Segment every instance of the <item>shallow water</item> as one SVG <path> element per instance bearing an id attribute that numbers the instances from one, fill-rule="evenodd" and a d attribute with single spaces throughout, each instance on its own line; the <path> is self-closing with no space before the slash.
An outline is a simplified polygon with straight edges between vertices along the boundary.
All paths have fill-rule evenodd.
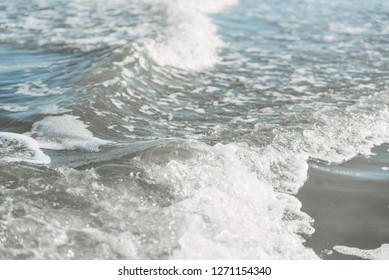
<path id="1" fill-rule="evenodd" d="M 168 258 L 191 259 L 307 259 L 323 257 L 322 251 L 336 245 L 351 246 L 346 243 L 317 248 L 310 243 L 316 228 L 314 220 L 296 195 L 307 179 L 309 162 L 332 166 L 323 180 L 342 169 L 341 163 L 360 155 L 369 155 L 374 146 L 389 142 L 388 81 L 389 5 L 379 1 L 284 1 L 224 0 L 206 1 L 140 0 L 90 1 L 34 0 L 27 4 L 23 1 L 0 2 L 0 243 L 0 258 L 7 259 L 162 259 Z M 386 221 L 377 220 L 383 232 Z M 335 229 L 337 225 L 328 221 L 328 227 Z"/>
<path id="2" fill-rule="evenodd" d="M 389 191 L 388 187 L 389 173 L 386 166 L 389 161 L 389 145 L 383 145 L 372 149 L 373 154 L 367 157 L 359 156 L 340 165 L 325 165 L 315 162 L 310 163 L 309 178 L 297 195 L 302 204 L 302 210 L 314 218 L 315 233 L 307 241 L 307 246 L 312 247 L 318 255 L 326 259 L 347 259 L 357 257 L 378 259 L 384 257 L 377 252 L 368 252 L 387 244 L 389 237 L 387 218 L 389 211 Z M 364 250 L 358 253 L 354 252 L 349 248 L 358 248 Z M 388 252 L 386 247 L 383 252 Z"/>

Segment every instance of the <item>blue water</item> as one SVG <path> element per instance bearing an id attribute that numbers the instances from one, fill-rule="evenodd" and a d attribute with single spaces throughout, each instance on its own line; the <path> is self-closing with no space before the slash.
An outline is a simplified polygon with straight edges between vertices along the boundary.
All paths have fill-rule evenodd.
<path id="1" fill-rule="evenodd" d="M 0 2 L 0 243 L 0 257 L 4 259 L 213 259 L 313 259 L 323 257 L 322 250 L 332 250 L 333 244 L 327 248 L 310 241 L 316 229 L 313 214 L 304 212 L 297 194 L 308 178 L 309 165 L 329 166 L 334 175 L 345 167 L 341 164 L 359 156 L 368 156 L 374 146 L 389 143 L 388 77 L 389 69 L 389 5 L 381 1 L 289 1 L 219 0 L 205 3 L 192 0 L 173 1 L 117 0 L 108 2 L 100 0 L 89 1 L 33 0 L 28 3 L 24 1 Z M 383 169 L 375 175 L 362 167 L 351 165 L 371 179 L 388 180 Z M 385 157 L 381 167 L 389 166 Z"/>

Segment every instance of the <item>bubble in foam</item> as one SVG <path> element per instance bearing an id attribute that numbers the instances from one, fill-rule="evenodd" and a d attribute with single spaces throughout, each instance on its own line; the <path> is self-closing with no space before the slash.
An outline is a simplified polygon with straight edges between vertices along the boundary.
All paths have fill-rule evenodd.
<path id="1" fill-rule="evenodd" d="M 0 132 L 0 160 L 11 162 L 25 162 L 39 164 L 50 164 L 50 157 L 43 153 L 40 149 L 39 143 L 32 138 L 25 135 L 15 133 L 5 132 Z"/>

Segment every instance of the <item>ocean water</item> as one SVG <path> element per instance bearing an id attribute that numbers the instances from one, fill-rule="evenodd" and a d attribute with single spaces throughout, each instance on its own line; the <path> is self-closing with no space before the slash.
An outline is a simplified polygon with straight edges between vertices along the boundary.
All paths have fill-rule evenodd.
<path id="1" fill-rule="evenodd" d="M 387 242 L 374 248 L 347 247 L 343 245 L 315 248 L 310 241 L 316 230 L 315 221 L 297 194 L 307 181 L 310 169 L 326 169 L 328 178 L 342 170 L 342 164 L 354 158 L 372 155 L 372 148 L 389 142 L 389 2 L 353 0 L 213 0 L 56 0 L 0 1 L 0 259 L 315 259 L 323 257 L 322 250 L 329 250 L 369 258 L 388 258 Z M 379 180 L 389 185 L 388 157 L 384 157 Z M 375 176 L 365 167 L 368 177 Z M 328 222 L 328 229 L 338 226 Z M 378 224 L 386 222 L 380 217 Z"/>

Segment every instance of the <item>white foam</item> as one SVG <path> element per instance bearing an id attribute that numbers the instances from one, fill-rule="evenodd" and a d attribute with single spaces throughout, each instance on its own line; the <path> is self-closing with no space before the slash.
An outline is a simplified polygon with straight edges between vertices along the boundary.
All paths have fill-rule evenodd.
<path id="1" fill-rule="evenodd" d="M 169 210 L 181 216 L 177 239 L 179 246 L 173 252 L 173 258 L 185 259 L 232 258 L 239 259 L 250 258 L 279 259 L 306 258 L 318 258 L 314 253 L 303 245 L 304 241 L 298 234 L 309 235 L 314 231 L 311 225 L 312 219 L 300 211 L 301 202 L 289 193 L 296 194 L 307 178 L 309 157 L 330 162 L 340 163 L 360 154 L 369 154 L 373 146 L 389 141 L 389 111 L 387 107 L 387 92 L 381 92 L 361 99 L 343 110 L 332 107 L 323 107 L 308 116 L 300 115 L 296 117 L 310 121 L 301 125 L 299 121 L 290 120 L 288 129 L 273 127 L 272 132 L 275 136 L 264 142 L 262 147 L 253 147 L 243 143 L 219 144 L 211 146 L 195 141 L 187 142 L 181 146 L 189 145 L 190 157 L 182 158 L 179 150 L 166 162 L 146 163 L 142 161 L 142 167 L 146 169 L 149 177 L 160 185 L 172 188 L 171 192 L 178 202 L 169 206 Z M 264 131 L 268 131 L 269 124 L 262 125 L 258 123 L 252 137 L 257 140 Z M 160 158 L 159 154 L 154 156 Z"/>
<path id="2" fill-rule="evenodd" d="M 92 228 L 90 228 L 81 230 L 84 232 L 91 237 L 89 238 L 99 241 L 99 242 L 109 244 L 111 250 L 127 258 L 128 259 L 132 259 L 137 256 L 137 252 L 136 247 L 133 241 L 134 237 L 130 232 L 123 232 L 118 234 L 116 233 L 108 233 Z"/>
<path id="3" fill-rule="evenodd" d="M 24 106 L 8 105 L 2 105 L 4 106 L 0 106 L 0 110 L 4 110 L 10 112 L 24 112 L 29 110 L 29 107 L 28 106 Z"/>
<path id="4" fill-rule="evenodd" d="M 49 104 L 47 105 L 39 106 L 40 113 L 46 115 L 53 115 L 67 113 L 72 111 L 70 109 L 66 109 L 58 107 L 58 105 L 54 104 Z"/>
<path id="5" fill-rule="evenodd" d="M 207 14 L 219 12 L 237 3 L 237 0 L 222 0 L 206 1 L 186 0 L 182 1 L 166 0 L 158 0 L 151 3 L 157 2 L 166 5 L 168 20 L 168 27 L 165 33 L 158 37 L 156 41 L 152 41 L 147 44 L 146 48 L 150 57 L 161 66 L 171 66 L 187 70 L 199 71 L 211 67 L 219 61 L 218 54 L 218 49 L 223 46 L 223 42 L 217 35 L 217 29 Z"/>
<path id="6" fill-rule="evenodd" d="M 112 1 L 98 0 L 89 1 L 81 0 L 70 0 L 66 1 L 66 5 L 57 5 L 54 1 L 38 0 L 31 0 L 28 6 L 36 8 L 23 9 L 24 13 L 18 13 L 17 8 L 19 6 L 12 3 L 5 5 L 6 12 L 2 14 L 4 18 L 2 25 L 4 31 L 0 35 L 0 41 L 6 42 L 28 44 L 58 49 L 67 49 L 72 48 L 76 50 L 90 51 L 95 50 L 104 46 L 117 46 L 126 44 L 134 37 L 139 36 L 150 31 L 149 25 L 154 24 L 142 17 L 145 12 L 141 0 L 110 0 Z M 118 11 L 124 11 L 134 17 L 126 16 L 118 16 Z M 133 18 L 142 24 L 133 24 L 130 19 Z M 89 16 L 93 13 L 93 17 Z"/>
<path id="7" fill-rule="evenodd" d="M 318 258 L 313 251 L 303 245 L 303 240 L 299 234 L 310 234 L 314 231 L 310 224 L 312 219 L 300 211 L 301 203 L 293 196 L 279 193 L 272 183 L 276 178 L 267 175 L 275 160 L 274 156 L 285 159 L 282 154 L 275 151 L 257 151 L 240 144 L 216 145 L 212 147 L 196 141 L 192 141 L 187 143 L 195 154 L 189 158 L 180 158 L 180 153 L 171 160 L 165 164 L 151 164 L 147 166 L 149 176 L 163 186 L 171 186 L 174 197 L 182 197 L 182 199 L 170 206 L 168 210 L 179 216 L 180 234 L 177 238 L 179 246 L 174 249 L 172 258 L 183 259 L 311 259 Z M 292 177 L 303 175 L 302 182 L 307 175 L 294 166 L 289 171 L 289 175 L 296 171 Z M 279 185 L 289 180 L 288 172 L 284 171 L 278 177 Z M 294 165 L 294 161 L 290 160 L 290 165 Z M 302 164 L 307 165 L 303 159 Z"/>
<path id="8" fill-rule="evenodd" d="M 389 244 L 383 244 L 378 248 L 369 250 L 365 250 L 353 247 L 341 246 L 334 246 L 333 249 L 338 252 L 342 254 L 351 255 L 359 257 L 364 259 L 377 260 L 389 260 Z"/>
<path id="9" fill-rule="evenodd" d="M 373 146 L 389 142 L 389 111 L 387 105 L 387 92 L 382 92 L 361 98 L 357 103 L 348 107 L 343 111 L 332 107 L 323 107 L 316 111 L 313 116 L 309 116 L 311 125 L 305 127 L 302 132 L 297 128 L 295 132 L 280 133 L 277 137 L 279 144 L 299 153 L 306 153 L 309 157 L 333 163 L 341 163 L 348 160 L 360 154 L 365 155 L 369 155 Z"/>
<path id="10" fill-rule="evenodd" d="M 61 116 L 49 116 L 33 124 L 31 132 L 29 134 L 37 140 L 42 148 L 57 150 L 66 150 L 81 149 L 87 151 L 98 151 L 100 146 L 111 142 L 94 137 L 92 133 L 88 130 L 86 125 L 76 116 L 68 115 L 63 115 Z"/>
<path id="11" fill-rule="evenodd" d="M 43 81 L 39 80 L 35 81 L 22 84 L 19 84 L 16 93 L 25 95 L 34 96 L 44 96 L 55 95 L 59 95 L 64 93 L 64 89 L 60 88 L 61 87 L 49 88 Z"/>
<path id="12" fill-rule="evenodd" d="M 37 164 L 50 164 L 50 157 L 43 153 L 40 149 L 39 143 L 35 140 L 25 135 L 15 133 L 5 132 L 0 132 L 0 160 L 11 162 L 25 162 Z"/>

